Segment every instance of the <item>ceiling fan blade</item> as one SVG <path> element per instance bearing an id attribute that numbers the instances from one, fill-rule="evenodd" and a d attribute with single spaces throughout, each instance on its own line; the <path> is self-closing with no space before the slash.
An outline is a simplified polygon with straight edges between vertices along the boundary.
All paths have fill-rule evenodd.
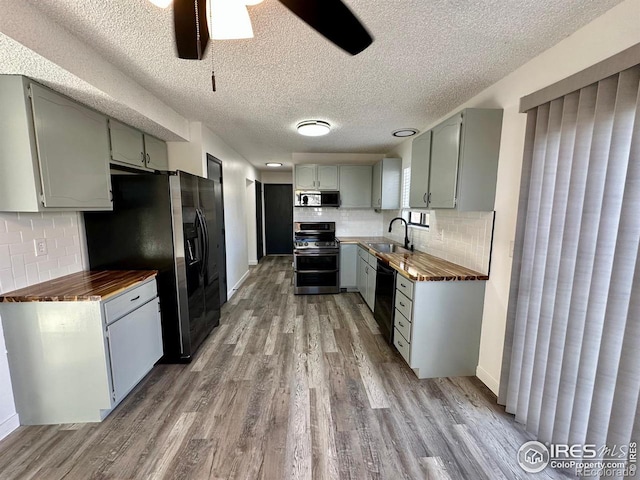
<path id="1" fill-rule="evenodd" d="M 365 49 L 373 42 L 373 38 L 357 18 L 341 0 L 280 0 L 286 7 L 319 33 L 338 46 L 352 55 L 356 55 Z"/>
<path id="2" fill-rule="evenodd" d="M 184 59 L 202 59 L 209 40 L 209 34 L 207 26 L 206 13 L 206 0 L 173 0 L 175 38 L 177 47 L 178 57 Z"/>

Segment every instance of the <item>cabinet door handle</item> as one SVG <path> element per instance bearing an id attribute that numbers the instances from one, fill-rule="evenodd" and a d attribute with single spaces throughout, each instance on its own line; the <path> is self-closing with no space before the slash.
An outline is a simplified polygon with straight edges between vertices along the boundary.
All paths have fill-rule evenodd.
<path id="1" fill-rule="evenodd" d="M 404 303 L 402 303 L 401 301 L 399 302 L 402 307 L 405 307 Z"/>
<path id="2" fill-rule="evenodd" d="M 401 341 L 398 341 L 398 344 L 399 346 L 404 348 L 404 346 Z"/>
<path id="3" fill-rule="evenodd" d="M 135 301 L 139 299 L 140 297 L 140 295 L 139 295 L 135 297 L 130 300 L 131 301 Z"/>
<path id="4" fill-rule="evenodd" d="M 428 203 L 427 200 L 427 193 L 425 192 L 423 196 L 423 201 L 426 205 Z"/>
<path id="5" fill-rule="evenodd" d="M 144 164 L 145 162 L 145 156 L 144 152 L 141 152 L 141 163 Z"/>
<path id="6" fill-rule="evenodd" d="M 398 322 L 400 326 L 404 328 L 404 324 L 400 321 Z"/>
<path id="7" fill-rule="evenodd" d="M 150 156 L 147 152 L 146 157 L 146 159 L 147 167 L 150 163 Z"/>
<path id="8" fill-rule="evenodd" d="M 431 202 L 431 196 L 432 196 L 431 192 L 429 192 L 428 201 L 427 203 L 430 204 Z"/>
<path id="9" fill-rule="evenodd" d="M 406 288 L 406 285 L 403 283 L 399 284 L 402 286 L 400 287 Z"/>

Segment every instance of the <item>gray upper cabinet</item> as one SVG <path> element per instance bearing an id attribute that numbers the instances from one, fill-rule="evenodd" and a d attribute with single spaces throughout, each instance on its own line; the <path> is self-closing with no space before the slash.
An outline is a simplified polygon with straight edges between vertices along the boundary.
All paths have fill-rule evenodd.
<path id="1" fill-rule="evenodd" d="M 295 168 L 295 188 L 298 190 L 339 190 L 339 184 L 338 165 L 297 165 Z"/>
<path id="2" fill-rule="evenodd" d="M 145 160 L 146 161 L 145 166 L 150 169 L 162 171 L 168 171 L 168 159 L 167 146 L 165 142 L 149 135 L 144 134 Z"/>
<path id="3" fill-rule="evenodd" d="M 295 170 L 295 188 L 299 190 L 311 190 L 316 188 L 316 165 L 296 165 Z"/>
<path id="4" fill-rule="evenodd" d="M 341 207 L 346 208 L 371 208 L 372 194 L 372 166 L 368 165 L 341 165 L 339 168 L 339 189 L 340 193 Z"/>
<path id="5" fill-rule="evenodd" d="M 410 207 L 415 208 L 446 209 L 456 209 L 460 211 L 490 211 L 494 209 L 498 162 L 501 135 L 503 110 L 497 109 L 466 109 L 413 140 L 412 149 Z"/>
<path id="6" fill-rule="evenodd" d="M 143 133 L 129 126 L 110 118 L 109 123 L 109 127 L 111 146 L 111 158 L 113 162 L 135 167 L 137 168 L 146 167 L 145 147 Z"/>
<path id="7" fill-rule="evenodd" d="M 111 152 L 111 163 L 146 170 L 157 170 L 164 171 L 168 170 L 168 158 L 167 147 L 165 142 L 115 120 L 110 118 L 109 125 Z"/>
<path id="8" fill-rule="evenodd" d="M 109 137 L 106 117 L 21 76 L 7 75 L 0 77 L 0 174 L 0 211 L 37 212 L 51 210 L 112 210 L 109 168 Z"/>
<path id="9" fill-rule="evenodd" d="M 400 209 L 401 180 L 402 160 L 398 158 L 385 158 L 373 166 L 372 183 L 372 204 L 374 208 L 385 209 Z"/>
<path id="10" fill-rule="evenodd" d="M 339 185 L 338 178 L 339 180 L 338 166 L 334 165 L 318 165 L 316 179 L 317 177 L 317 188 L 320 190 L 339 190 Z"/>
<path id="11" fill-rule="evenodd" d="M 429 208 L 456 208 L 456 194 L 460 145 L 460 136 L 462 121 L 462 113 L 452 117 L 432 130 L 429 193 L 430 197 Z"/>
<path id="12" fill-rule="evenodd" d="M 410 192 L 410 208 L 428 208 L 429 182 L 430 165 L 431 149 L 431 131 L 428 131 L 415 138 L 412 142 L 411 167 Z"/>
<path id="13" fill-rule="evenodd" d="M 338 165 L 296 165 L 295 170 L 296 190 L 338 190 L 339 186 L 338 181 Z"/>

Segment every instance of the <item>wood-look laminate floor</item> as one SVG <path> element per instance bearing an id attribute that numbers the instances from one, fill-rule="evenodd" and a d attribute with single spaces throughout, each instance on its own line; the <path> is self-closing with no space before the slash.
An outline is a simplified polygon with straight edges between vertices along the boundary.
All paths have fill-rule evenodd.
<path id="1" fill-rule="evenodd" d="M 0 479 L 12 479 L 266 479 L 516 479 L 529 478 L 516 463 L 516 451 L 529 437 L 497 403 L 491 393 L 476 378 L 448 378 L 419 381 L 397 353 L 383 341 L 372 316 L 358 294 L 293 296 L 291 257 L 266 257 L 253 271 L 243 286 L 224 307 L 221 326 L 212 333 L 190 365 L 159 365 L 102 424 L 21 427 L 0 443 Z M 560 478 L 560 474 L 548 469 L 537 478 Z"/>

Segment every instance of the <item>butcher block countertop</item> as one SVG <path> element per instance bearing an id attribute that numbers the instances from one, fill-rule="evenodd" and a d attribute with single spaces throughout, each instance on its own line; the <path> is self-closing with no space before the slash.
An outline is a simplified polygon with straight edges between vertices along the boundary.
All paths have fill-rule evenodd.
<path id="1" fill-rule="evenodd" d="M 0 302 L 10 303 L 15 302 L 45 302 L 68 301 L 102 301 L 114 296 L 131 287 L 141 283 L 157 275 L 157 271 L 131 271 L 84 271 L 68 275 L 11 292 L 0 294 Z"/>
<path id="2" fill-rule="evenodd" d="M 401 245 L 397 242 L 383 237 L 337 237 L 342 244 L 356 244 L 361 245 L 408 279 L 415 281 L 455 281 L 478 280 L 488 280 L 489 276 L 429 254 L 417 251 L 412 253 L 386 253 L 378 252 L 367 244 L 374 243 L 389 243 Z"/>

